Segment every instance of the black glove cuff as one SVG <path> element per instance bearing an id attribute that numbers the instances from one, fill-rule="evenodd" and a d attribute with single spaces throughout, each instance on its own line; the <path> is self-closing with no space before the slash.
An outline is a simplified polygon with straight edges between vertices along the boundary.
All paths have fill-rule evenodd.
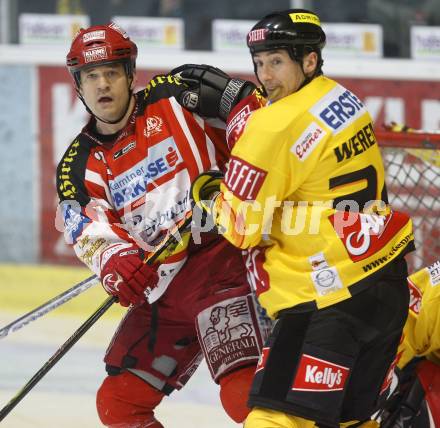
<path id="1" fill-rule="evenodd" d="M 250 94 L 257 87 L 251 82 L 240 79 L 232 78 L 228 83 L 225 89 L 222 94 L 219 107 L 219 117 L 225 121 L 229 115 L 232 109 L 243 99 Z"/>
<path id="2" fill-rule="evenodd" d="M 228 83 L 222 94 L 220 101 L 219 108 L 219 116 L 225 121 L 231 110 L 236 103 L 237 98 L 243 87 L 246 82 L 240 79 L 232 78 Z"/>

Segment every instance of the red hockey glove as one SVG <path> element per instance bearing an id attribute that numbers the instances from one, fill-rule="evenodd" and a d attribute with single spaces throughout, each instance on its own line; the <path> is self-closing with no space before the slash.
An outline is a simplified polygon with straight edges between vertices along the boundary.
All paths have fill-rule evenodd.
<path id="1" fill-rule="evenodd" d="M 156 286 L 159 278 L 155 267 L 147 265 L 143 261 L 143 250 L 135 245 L 128 246 L 124 244 L 118 244 L 108 249 L 102 254 L 101 259 L 104 266 L 101 272 L 101 281 L 106 292 L 117 297 L 121 306 L 128 306 L 131 304 L 138 304 L 146 301 L 146 293 Z"/>
<path id="2" fill-rule="evenodd" d="M 253 111 L 262 107 L 266 104 L 266 100 L 259 89 L 255 89 L 252 93 L 242 100 L 233 108 L 228 117 L 226 122 L 227 124 L 226 136 L 229 149 L 232 150 L 233 147 L 242 134 L 244 130 L 246 123 Z"/>

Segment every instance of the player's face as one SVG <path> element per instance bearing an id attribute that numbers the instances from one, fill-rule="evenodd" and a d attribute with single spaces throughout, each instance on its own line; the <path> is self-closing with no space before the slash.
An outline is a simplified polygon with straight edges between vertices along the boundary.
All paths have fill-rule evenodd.
<path id="1" fill-rule="evenodd" d="M 263 85 L 268 95 L 269 100 L 273 102 L 277 101 L 297 91 L 305 79 L 305 74 L 299 63 L 292 60 L 286 50 L 282 49 L 279 50 L 265 51 L 253 54 L 253 60 L 256 66 L 256 70 L 258 78 Z"/>
<path id="2" fill-rule="evenodd" d="M 123 63 L 112 63 L 88 68 L 80 71 L 81 83 L 80 92 L 90 110 L 99 118 L 109 121 L 117 120 L 123 114 L 128 102 L 129 92 L 129 82 Z"/>

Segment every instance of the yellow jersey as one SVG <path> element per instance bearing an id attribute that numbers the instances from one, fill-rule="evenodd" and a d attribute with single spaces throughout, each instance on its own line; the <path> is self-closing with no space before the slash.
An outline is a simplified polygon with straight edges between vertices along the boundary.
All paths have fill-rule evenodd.
<path id="1" fill-rule="evenodd" d="M 408 286 L 410 290 L 410 308 L 408 317 L 404 328 L 402 341 L 398 351 L 399 358 L 398 367 L 404 367 L 414 356 L 426 356 L 438 364 L 440 364 L 440 260 L 433 264 L 416 272 L 408 277 Z"/>
<path id="2" fill-rule="evenodd" d="M 296 307 L 303 310 L 326 307 L 348 298 L 373 282 L 376 275 L 389 263 L 414 247 L 411 220 L 405 214 L 394 211 L 388 206 L 384 178 L 384 169 L 379 148 L 373 130 L 372 119 L 361 101 L 350 91 L 329 78 L 319 76 L 296 92 L 270 105 L 256 110 L 249 116 L 243 132 L 233 148 L 226 175 L 221 185 L 221 191 L 214 204 L 214 216 L 226 239 L 236 246 L 247 250 L 247 263 L 250 281 L 254 285 L 261 304 L 272 318 L 281 310 Z"/>

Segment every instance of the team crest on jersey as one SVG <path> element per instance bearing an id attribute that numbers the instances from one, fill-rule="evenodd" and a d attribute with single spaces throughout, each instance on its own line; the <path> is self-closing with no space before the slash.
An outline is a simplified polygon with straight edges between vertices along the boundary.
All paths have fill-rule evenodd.
<path id="1" fill-rule="evenodd" d="M 239 135 L 234 139 L 237 140 L 241 134 L 248 119 L 251 113 L 250 106 L 246 105 L 241 109 L 240 109 L 228 123 L 226 131 L 226 137 L 229 142 L 230 137 L 233 132 L 235 132 Z"/>
<path id="2" fill-rule="evenodd" d="M 146 127 L 144 130 L 144 135 L 148 138 L 154 135 L 159 134 L 162 130 L 163 123 L 163 119 L 160 117 L 156 115 L 152 116 L 147 117 L 146 122 Z"/>

